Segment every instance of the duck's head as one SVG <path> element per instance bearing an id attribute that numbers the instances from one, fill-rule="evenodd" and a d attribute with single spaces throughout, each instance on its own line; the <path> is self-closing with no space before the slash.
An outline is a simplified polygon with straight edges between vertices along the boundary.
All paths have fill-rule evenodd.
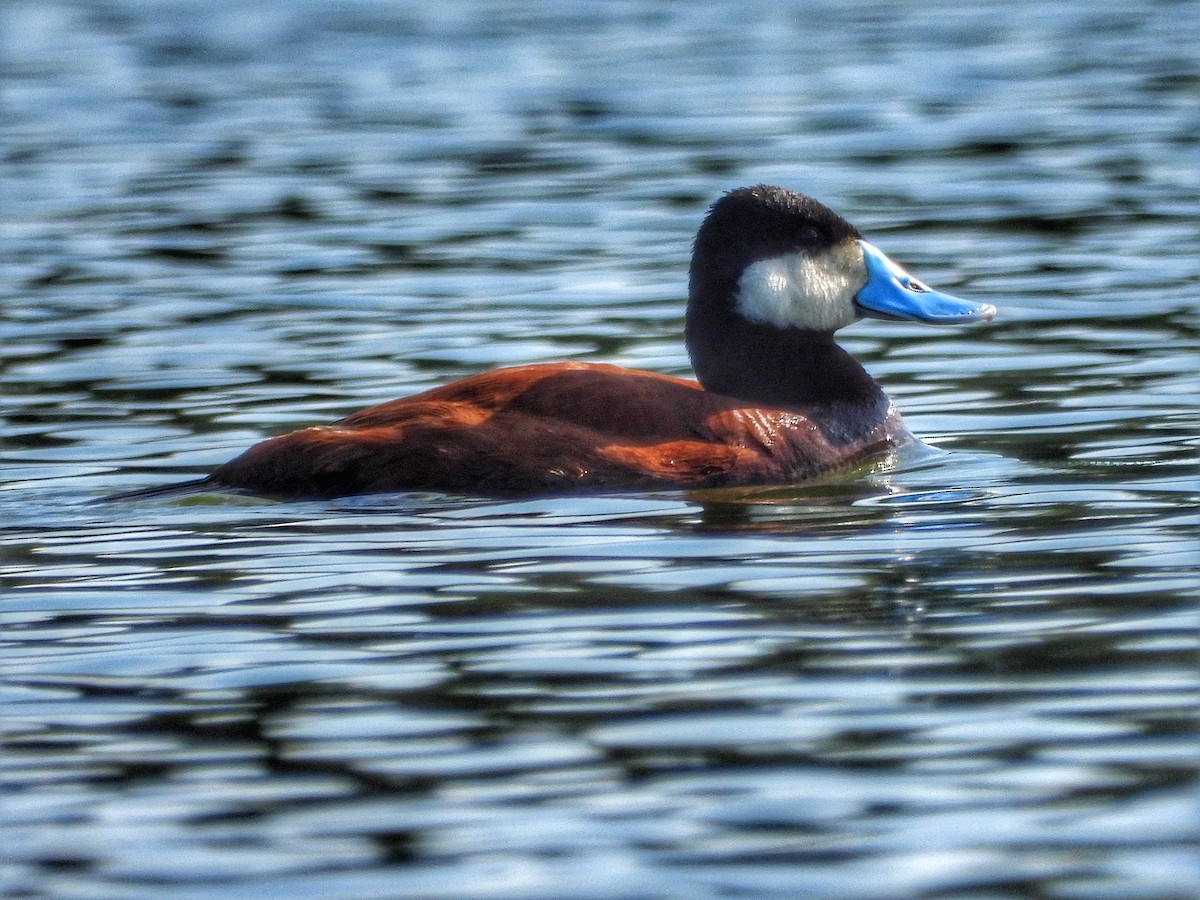
<path id="1" fill-rule="evenodd" d="M 854 226 L 827 207 L 806 195 L 773 186 L 762 185 L 730 191 L 713 205 L 696 237 L 690 274 L 686 343 L 698 376 L 709 390 L 728 390 L 732 371 L 752 362 L 762 344 L 816 346 L 832 343 L 833 332 L 864 317 L 907 320 L 942 325 L 990 321 L 997 312 L 992 305 L 966 301 L 927 287 L 865 240 Z M 764 363 L 778 365 L 780 361 L 764 359 Z"/>

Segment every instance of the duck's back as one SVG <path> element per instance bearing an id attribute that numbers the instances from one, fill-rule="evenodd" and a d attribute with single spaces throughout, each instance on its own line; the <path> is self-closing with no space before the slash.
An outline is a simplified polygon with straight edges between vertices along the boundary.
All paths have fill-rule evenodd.
<path id="1" fill-rule="evenodd" d="M 260 443 L 215 471 L 209 483 L 268 495 L 326 497 L 403 490 L 426 489 L 479 494 L 566 493 L 680 487 L 714 487 L 795 481 L 875 455 L 907 436 L 894 412 L 864 427 L 852 444 L 834 443 L 801 411 L 762 406 L 707 392 L 695 381 L 604 365 L 569 363 L 503 369 L 468 378 L 407 398 L 365 409 L 329 426 L 307 428 Z"/>

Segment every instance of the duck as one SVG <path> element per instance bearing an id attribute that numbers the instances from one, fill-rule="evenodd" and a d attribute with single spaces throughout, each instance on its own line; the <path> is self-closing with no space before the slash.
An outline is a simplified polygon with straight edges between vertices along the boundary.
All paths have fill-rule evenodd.
<path id="1" fill-rule="evenodd" d="M 696 379 L 589 362 L 559 362 L 500 368 L 361 410 L 333 423 L 308 427 L 262 441 L 199 480 L 174 487 L 231 491 L 281 499 L 323 499 L 390 492 L 428 491 L 481 496 L 532 496 L 794 484 L 869 462 L 915 440 L 878 382 L 834 339 L 837 331 L 866 317 L 956 326 L 993 320 L 995 307 L 936 291 L 907 273 L 832 209 L 803 193 L 762 183 L 729 191 L 711 205 L 700 226 L 691 252 L 684 338 Z"/>

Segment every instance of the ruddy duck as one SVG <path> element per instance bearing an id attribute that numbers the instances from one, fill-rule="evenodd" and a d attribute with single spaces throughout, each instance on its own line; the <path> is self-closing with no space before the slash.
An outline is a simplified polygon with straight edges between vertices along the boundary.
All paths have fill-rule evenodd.
<path id="1" fill-rule="evenodd" d="M 601 364 L 570 362 L 499 369 L 357 412 L 331 425 L 306 428 L 263 441 L 186 488 L 236 490 L 283 498 L 322 498 L 390 491 L 429 490 L 485 495 L 528 495 L 793 483 L 862 462 L 913 439 L 879 384 L 834 339 L 835 332 L 865 316 L 957 325 L 993 319 L 996 309 L 936 292 L 907 274 L 839 215 L 806 195 L 764 184 L 729 192 L 713 204 L 696 237 L 690 271 L 685 341 L 698 381 Z"/>

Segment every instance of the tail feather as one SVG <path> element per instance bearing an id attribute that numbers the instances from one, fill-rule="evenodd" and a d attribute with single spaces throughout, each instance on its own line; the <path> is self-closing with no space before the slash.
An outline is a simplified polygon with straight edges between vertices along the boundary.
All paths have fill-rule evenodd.
<path id="1" fill-rule="evenodd" d="M 197 493 L 217 487 L 210 476 L 198 479 L 171 484 L 161 485 L 108 495 L 98 498 L 95 502 L 103 503 L 116 501 L 139 500 L 163 497 L 182 496 Z"/>

